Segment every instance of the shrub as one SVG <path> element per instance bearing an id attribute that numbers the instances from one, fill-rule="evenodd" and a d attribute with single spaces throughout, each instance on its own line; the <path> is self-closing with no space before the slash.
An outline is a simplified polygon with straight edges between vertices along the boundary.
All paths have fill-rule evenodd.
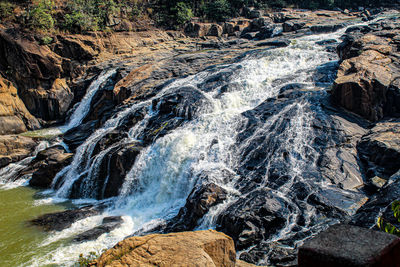
<path id="1" fill-rule="evenodd" d="M 45 30 L 49 30 L 54 28 L 54 20 L 51 13 L 54 7 L 54 2 L 50 0 L 41 0 L 40 2 L 35 5 L 33 9 L 28 12 L 28 17 L 29 25 L 33 28 Z"/>
<path id="2" fill-rule="evenodd" d="M 13 13 L 15 6 L 14 4 L 7 2 L 2 1 L 1 3 L 0 1 L 0 18 L 2 21 L 5 20 L 10 20 L 14 18 Z"/>
<path id="3" fill-rule="evenodd" d="M 41 42 L 39 42 L 43 45 L 47 45 L 52 43 L 53 42 L 53 38 L 49 36 L 45 36 L 41 38 Z"/>
<path id="4" fill-rule="evenodd" d="M 77 32 L 87 31 L 94 30 L 105 30 L 109 22 L 109 17 L 113 15 L 118 9 L 116 3 L 112 0 L 108 1 L 104 0 L 73 0 L 68 2 L 67 9 L 67 13 L 64 17 L 64 21 L 61 25 L 61 27 L 68 31 Z"/>
<path id="5" fill-rule="evenodd" d="M 179 26 L 183 25 L 192 19 L 193 15 L 192 10 L 183 2 L 179 2 L 176 6 L 172 11 L 173 12 L 175 17 L 174 19 L 177 25 Z"/>
<path id="6" fill-rule="evenodd" d="M 388 233 L 396 235 L 400 237 L 400 230 L 397 228 L 392 224 L 387 222 L 381 217 L 379 217 L 378 220 L 377 225 L 379 229 Z M 400 223 L 400 201 L 398 200 L 397 200 L 393 202 L 391 206 L 393 213 L 394 218 Z"/>
<path id="7" fill-rule="evenodd" d="M 231 7 L 229 3 L 225 0 L 215 0 L 217 1 L 213 1 L 209 2 L 203 6 L 204 12 L 205 15 L 207 19 L 220 22 L 225 21 L 231 14 Z"/>

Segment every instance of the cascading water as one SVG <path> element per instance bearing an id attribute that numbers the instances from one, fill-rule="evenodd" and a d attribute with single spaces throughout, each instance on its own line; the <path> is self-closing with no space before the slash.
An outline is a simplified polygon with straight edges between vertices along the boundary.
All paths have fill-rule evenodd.
<path id="1" fill-rule="evenodd" d="M 59 173 L 53 184 L 57 197 L 70 197 L 72 190 L 79 198 L 94 198 L 94 192 L 100 190 L 96 184 L 104 158 L 115 149 L 136 143 L 144 145 L 126 176 L 117 197 L 112 200 L 114 204 L 103 216 L 82 220 L 48 240 L 44 246 L 86 230 L 98 224 L 106 214 L 124 215 L 123 226 L 93 241 L 61 247 L 55 252 L 37 261 L 41 264 L 55 262 L 67 265 L 81 253 L 108 247 L 125 236 L 139 230 L 149 229 L 175 216 L 196 184 L 213 182 L 228 192 L 227 200 L 211 209 L 199 223 L 198 228 L 215 228 L 218 218 L 238 199 L 251 194 L 252 190 L 241 186 L 241 166 L 247 165 L 245 154 L 250 161 L 256 150 L 248 149 L 256 140 L 260 140 L 259 147 L 263 145 L 263 140 L 274 146 L 274 140 L 283 140 L 263 162 L 263 177 L 258 187 L 269 188 L 270 192 L 286 202 L 290 209 L 285 225 L 265 243 L 293 237 L 292 231 L 299 216 L 306 216 L 303 231 L 308 231 L 309 222 L 316 216 L 312 206 L 304 203 L 303 207 L 307 212 L 301 215 L 299 204 L 291 200 L 293 187 L 300 179 L 316 190 L 329 188 L 333 185 L 324 179 L 307 181 L 302 173 L 316 171 L 316 158 L 311 155 L 318 153 L 311 146 L 313 139 L 311 122 L 315 114 L 307 97 L 300 97 L 259 123 L 248 137 L 241 138 L 243 127 L 250 120 L 243 114 L 254 109 L 267 99 L 277 97 L 285 85 L 296 83 L 303 86 L 303 91 L 317 91 L 313 75 L 319 65 L 335 62 L 337 56 L 314 43 L 318 41 L 340 37 L 345 31 L 342 30 L 334 34 L 311 36 L 298 39 L 286 48 L 250 52 L 234 64 L 215 67 L 189 77 L 177 80 L 164 87 L 157 95 L 150 99 L 126 108 L 107 121 L 102 128 L 93 133 L 77 150 L 72 164 Z M 145 141 L 146 130 L 155 118 L 162 113 L 162 99 L 188 86 L 202 99 L 200 106 L 193 116 L 189 116 L 185 106 L 179 111 L 180 117 L 191 117 L 151 143 Z M 140 112 L 146 113 L 141 120 L 131 127 L 124 138 L 100 151 L 95 151 L 100 141 L 123 125 L 131 115 Z M 282 158 L 288 162 L 285 172 L 289 178 L 277 186 L 269 186 L 269 170 Z M 156 132 L 166 127 L 170 121 L 166 121 Z M 281 133 L 277 130 L 281 125 L 286 125 Z M 205 180 L 201 173 L 211 173 Z M 113 74 L 108 72 L 101 75 L 105 78 Z M 248 176 L 256 175 L 256 171 L 249 171 Z M 311 231 L 318 231 L 322 226 L 318 225 Z M 223 173 L 229 172 L 228 180 Z"/>
<path id="2" fill-rule="evenodd" d="M 101 87 L 103 83 L 107 81 L 110 77 L 116 74 L 116 69 L 109 69 L 111 70 L 106 70 L 101 73 L 90 85 L 86 91 L 86 93 L 82 100 L 78 103 L 72 114 L 69 119 L 67 124 L 61 127 L 61 130 L 64 132 L 75 127 L 79 126 L 88 113 L 90 109 L 90 105 L 92 100 L 96 93 Z"/>

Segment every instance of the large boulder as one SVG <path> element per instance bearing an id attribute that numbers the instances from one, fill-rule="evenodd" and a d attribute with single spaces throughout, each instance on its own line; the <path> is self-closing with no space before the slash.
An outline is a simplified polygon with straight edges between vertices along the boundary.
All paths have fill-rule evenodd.
<path id="1" fill-rule="evenodd" d="M 348 58 L 342 62 L 338 71 L 338 77 L 335 81 L 333 89 L 333 97 L 338 103 L 347 109 L 373 121 L 383 118 L 384 114 L 384 106 L 386 102 L 386 94 L 391 83 L 392 79 L 392 72 L 388 65 L 391 63 L 391 60 L 375 50 L 367 50 L 357 57 Z"/>
<path id="2" fill-rule="evenodd" d="M 30 130 L 36 129 L 40 127 L 38 120 L 33 116 L 29 112 L 20 98 L 19 98 L 17 90 L 10 81 L 6 80 L 0 75 L 0 135 L 9 134 L 16 134 Z"/>
<path id="3" fill-rule="evenodd" d="M 147 265 L 172 266 L 219 266 L 234 267 L 236 262 L 236 255 L 233 240 L 229 237 L 221 233 L 211 230 L 206 231 L 186 232 L 166 234 L 164 235 L 156 234 L 138 237 L 130 237 L 118 243 L 117 245 L 103 253 L 96 262 L 96 266 L 143 266 Z"/>
<path id="4" fill-rule="evenodd" d="M 349 225 L 339 224 L 331 227 L 310 240 L 307 240 L 299 250 L 299 254 L 298 259 L 300 267 L 335 266 L 344 266 L 348 267 L 363 266 L 397 266 L 400 260 L 400 238 L 390 234 L 382 232 Z"/>
<path id="5" fill-rule="evenodd" d="M 187 35 L 191 37 L 202 37 L 207 36 L 212 26 L 212 24 L 204 23 L 195 23 L 191 22 L 186 26 L 184 30 L 186 35 Z"/>
<path id="6" fill-rule="evenodd" d="M 344 41 L 338 46 L 338 54 L 342 61 L 333 88 L 333 97 L 340 105 L 353 112 L 369 120 L 374 121 L 381 119 L 385 116 L 399 116 L 399 111 L 398 104 L 400 100 L 400 96 L 398 82 L 400 75 L 400 69 L 396 61 L 397 61 L 395 41 L 396 33 L 392 31 L 393 34 L 388 34 L 381 36 L 383 32 L 373 32 L 363 35 L 359 32 L 345 37 Z"/>
<path id="7" fill-rule="evenodd" d="M 371 129 L 369 133 L 362 138 L 358 145 L 358 149 L 362 162 L 364 163 L 368 178 L 372 178 L 376 176 L 387 179 L 400 169 L 400 123 L 399 119 L 394 121 L 384 122 L 378 123 L 375 127 Z"/>
<path id="8" fill-rule="evenodd" d="M 61 146 L 54 146 L 39 152 L 36 156 L 34 160 L 30 164 L 30 168 L 33 171 L 32 178 L 29 182 L 29 186 L 44 188 L 50 188 L 54 179 L 58 172 L 71 163 L 73 155 L 72 153 L 66 153 L 65 149 Z"/>
<path id="9" fill-rule="evenodd" d="M 10 135 L 0 135 L 0 168 L 4 167 L 11 163 L 21 160 L 29 156 L 34 152 L 35 148 L 38 144 L 37 141 L 29 137 Z"/>
<path id="10" fill-rule="evenodd" d="M 210 208 L 219 204 L 226 200 L 227 195 L 227 191 L 221 187 L 213 183 L 203 184 L 195 187 L 187 198 L 185 206 L 181 208 L 177 216 L 173 218 L 167 227 L 164 231 L 172 232 L 179 231 L 185 231 L 192 230 L 198 225 L 198 221 L 210 210 Z"/>

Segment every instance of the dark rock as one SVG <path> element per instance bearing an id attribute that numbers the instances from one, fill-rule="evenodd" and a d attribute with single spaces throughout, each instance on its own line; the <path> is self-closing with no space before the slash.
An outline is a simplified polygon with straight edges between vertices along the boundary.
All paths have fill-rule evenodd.
<path id="1" fill-rule="evenodd" d="M 99 199 L 104 199 L 117 196 L 127 174 L 133 165 L 142 148 L 140 144 L 135 142 L 131 143 L 126 143 L 122 142 L 112 145 L 111 147 L 107 148 L 108 152 L 104 157 L 102 157 L 99 163 L 99 171 L 94 179 L 88 179 L 84 180 L 85 176 L 75 182 L 71 191 L 70 197 L 74 198 L 89 197 Z"/>
<path id="2" fill-rule="evenodd" d="M 167 228 L 163 231 L 170 232 L 189 231 L 194 229 L 197 225 L 198 220 L 202 218 L 209 210 L 212 207 L 223 202 L 226 198 L 227 194 L 226 190 L 217 185 L 213 183 L 208 184 L 202 184 L 195 187 L 187 198 L 186 203 L 184 207 L 180 209 L 178 215 L 169 222 Z"/>
<path id="3" fill-rule="evenodd" d="M 306 241 L 303 246 L 299 248 L 298 263 L 300 267 L 329 266 L 344 266 L 348 267 L 363 266 L 397 266 L 400 261 L 400 239 L 396 236 L 381 232 L 349 225 L 335 225 L 310 240 Z"/>
<path id="4" fill-rule="evenodd" d="M 290 41 L 288 40 L 278 40 L 274 41 L 270 41 L 262 42 L 257 43 L 257 46 L 261 47 L 264 46 L 281 47 L 286 47 L 290 45 Z"/>
<path id="5" fill-rule="evenodd" d="M 96 215 L 100 213 L 101 209 L 100 207 L 90 206 L 86 206 L 81 208 L 72 210 L 68 210 L 60 212 L 53 213 L 42 215 L 39 217 L 30 221 L 32 225 L 38 226 L 45 231 L 60 231 L 69 227 L 75 222 L 79 220 L 83 219 L 87 217 Z"/>
<path id="6" fill-rule="evenodd" d="M 274 30 L 276 28 L 269 26 L 265 26 L 260 29 L 260 30 L 255 36 L 255 38 L 259 40 L 263 40 L 269 38 L 271 38 L 273 36 Z"/>
<path id="7" fill-rule="evenodd" d="M 212 25 L 209 30 L 207 34 L 207 36 L 210 36 L 221 37 L 223 32 L 223 28 L 220 25 L 216 24 L 212 24 Z"/>
<path id="8" fill-rule="evenodd" d="M 395 200 L 400 199 L 400 169 L 398 172 L 391 176 L 389 182 L 385 185 L 374 195 L 370 198 L 366 204 L 362 206 L 352 218 L 350 223 L 357 226 L 378 229 L 376 224 L 378 217 L 382 216 L 386 219 L 390 221 L 390 217 L 394 216 L 393 215 L 393 211 L 391 209 L 391 203 Z"/>
<path id="9" fill-rule="evenodd" d="M 252 40 L 256 37 L 257 33 L 253 32 L 244 32 L 246 33 L 242 33 L 240 36 L 241 38 L 249 40 Z"/>
<path id="10" fill-rule="evenodd" d="M 295 21 L 291 20 L 293 21 L 288 21 L 284 22 L 282 26 L 283 26 L 283 32 L 290 32 L 295 31 L 301 29 L 305 26 L 305 22 L 299 21 Z"/>
<path id="11" fill-rule="evenodd" d="M 259 10 L 251 10 L 248 14 L 248 18 L 250 19 L 261 18 L 262 14 L 263 13 Z"/>
<path id="12" fill-rule="evenodd" d="M 111 217 L 105 217 L 103 220 L 101 225 L 89 230 L 82 233 L 74 237 L 73 241 L 76 242 L 81 242 L 94 240 L 98 238 L 100 236 L 105 233 L 108 233 L 115 229 L 121 225 L 123 221 L 122 217 L 118 216 L 115 216 Z"/>
<path id="13" fill-rule="evenodd" d="M 317 33 L 325 33 L 334 32 L 346 26 L 343 24 L 329 24 L 327 25 L 312 25 L 310 28 L 312 32 Z"/>
<path id="14" fill-rule="evenodd" d="M 98 121 L 94 120 L 93 121 L 89 121 L 69 130 L 64 134 L 64 141 L 68 146 L 71 150 L 74 150 L 84 142 L 95 130 L 97 125 L 98 125 Z"/>
<path id="15" fill-rule="evenodd" d="M 73 154 L 71 153 L 66 153 L 65 149 L 59 145 L 55 147 L 51 147 L 38 153 L 36 157 L 30 164 L 32 165 L 31 168 L 35 170 L 29 183 L 30 186 L 44 188 L 50 188 L 52 184 L 53 180 L 57 174 L 61 170 L 72 162 Z"/>
<path id="16" fill-rule="evenodd" d="M 232 204 L 218 219 L 218 225 L 217 229 L 232 237 L 238 250 L 240 250 L 260 241 L 266 239 L 277 232 L 286 222 L 286 217 L 290 211 L 287 207 L 285 201 L 281 198 L 264 189 L 260 189 L 254 191 L 245 197 L 240 198 L 240 199 Z"/>
<path id="17" fill-rule="evenodd" d="M 400 120 L 378 123 L 375 127 L 371 129 L 369 133 L 362 138 L 357 147 L 360 155 L 360 158 L 364 164 L 367 171 L 367 177 L 370 178 L 376 176 L 388 179 L 392 175 L 400 169 Z"/>

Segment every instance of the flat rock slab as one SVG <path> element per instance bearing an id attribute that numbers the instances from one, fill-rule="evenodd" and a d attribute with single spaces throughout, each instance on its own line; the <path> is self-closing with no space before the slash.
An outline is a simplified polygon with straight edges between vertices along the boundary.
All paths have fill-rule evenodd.
<path id="1" fill-rule="evenodd" d="M 392 266 L 400 266 L 400 239 L 394 235 L 359 227 L 348 225 L 340 224 L 332 226 L 312 239 L 305 242 L 303 246 L 299 249 L 298 259 L 299 267 L 305 267 L 322 266 L 326 267 L 335 266 L 347 267 L 364 266 L 383 266 L 387 267 Z"/>

